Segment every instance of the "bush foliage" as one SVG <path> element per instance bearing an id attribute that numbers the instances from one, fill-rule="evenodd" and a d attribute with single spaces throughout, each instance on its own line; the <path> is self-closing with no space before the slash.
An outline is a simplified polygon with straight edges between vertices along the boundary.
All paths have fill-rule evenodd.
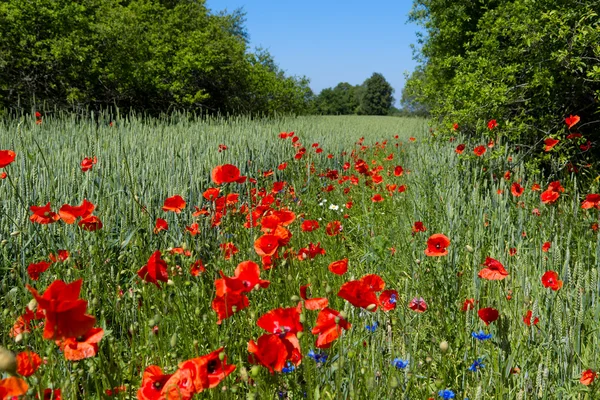
<path id="1" fill-rule="evenodd" d="M 78 2 L 63 0 L 11 0 L 0 3 L 0 108 L 30 110 L 41 105 L 76 110 L 84 108 L 98 109 L 115 106 L 126 109 L 155 114 L 175 109 L 198 111 L 204 113 L 246 113 L 303 112 L 307 99 L 312 93 L 305 78 L 287 77 L 276 65 L 272 57 L 263 50 L 249 52 L 244 16 L 242 11 L 214 13 L 207 8 L 204 1 L 169 0 L 85 0 Z"/>
<path id="2" fill-rule="evenodd" d="M 545 137 L 564 134 L 564 119 L 571 114 L 582 117 L 577 131 L 592 140 L 600 124 L 600 44 L 599 1 L 549 0 L 497 0 L 477 1 L 415 0 L 409 19 L 425 28 L 416 57 L 420 64 L 409 79 L 403 94 L 403 106 L 411 108 L 429 110 L 435 121 L 448 128 L 457 122 L 463 132 L 478 135 L 486 130 L 487 120 L 497 119 L 500 131 L 511 140 L 530 145 L 539 145 Z"/>

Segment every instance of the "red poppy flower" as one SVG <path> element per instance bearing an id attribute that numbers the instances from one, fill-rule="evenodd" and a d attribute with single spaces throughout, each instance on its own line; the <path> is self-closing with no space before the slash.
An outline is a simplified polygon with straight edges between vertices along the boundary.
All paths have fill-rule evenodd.
<path id="1" fill-rule="evenodd" d="M 342 275 L 347 272 L 348 266 L 348 259 L 346 258 L 341 260 L 340 260 L 330 263 L 328 267 L 329 271 L 337 275 Z"/>
<path id="2" fill-rule="evenodd" d="M 165 398 L 161 396 L 161 392 L 173 374 L 163 374 L 162 370 L 160 367 L 152 365 L 146 368 L 143 374 L 141 386 L 137 393 L 137 400 L 159 400 Z"/>
<path id="3" fill-rule="evenodd" d="M 523 322 L 528 326 L 530 326 L 533 324 L 534 326 L 538 324 L 539 323 L 539 319 L 540 318 L 536 317 L 532 320 L 532 310 L 528 310 L 526 314 L 523 318 Z"/>
<path id="4" fill-rule="evenodd" d="M 155 284 L 159 289 L 160 287 L 157 281 L 168 282 L 167 264 L 161 257 L 161 252 L 157 249 L 150 257 L 146 265 L 143 266 L 137 273 L 140 278 L 147 282 Z"/>
<path id="5" fill-rule="evenodd" d="M 41 320 L 45 318 L 45 314 L 41 309 L 37 309 L 35 312 L 30 310 L 29 308 L 26 308 L 24 314 L 18 317 L 11 330 L 8 336 L 15 337 L 20 334 L 27 332 L 31 332 L 31 321 L 37 320 Z"/>
<path id="6" fill-rule="evenodd" d="M 483 308 L 478 311 L 478 315 L 480 319 L 484 322 L 486 326 L 493 322 L 497 320 L 499 316 L 499 311 L 493 308 Z"/>
<path id="7" fill-rule="evenodd" d="M 568 129 L 572 128 L 575 125 L 580 121 L 580 117 L 576 115 L 575 116 L 571 115 L 568 115 L 570 116 L 565 118 L 565 122 L 567 125 Z"/>
<path id="8" fill-rule="evenodd" d="M 329 236 L 335 236 L 341 232 L 343 228 L 340 222 L 341 221 L 333 221 L 329 223 L 328 223 L 326 227 L 326 234 Z"/>
<path id="9" fill-rule="evenodd" d="M 87 157 L 82 160 L 81 163 L 81 170 L 84 172 L 86 172 L 92 169 L 93 165 L 97 164 L 97 157 L 93 156 L 95 157 L 87 158 Z"/>
<path id="10" fill-rule="evenodd" d="M 597 377 L 597 373 L 591 369 L 586 369 L 588 370 L 583 371 L 580 379 L 580 383 L 587 386 L 591 385 Z"/>
<path id="11" fill-rule="evenodd" d="M 301 225 L 301 230 L 304 232 L 311 232 L 319 228 L 319 224 L 317 220 L 304 220 Z"/>
<path id="12" fill-rule="evenodd" d="M 197 260 L 192 264 L 190 268 L 190 272 L 192 276 L 197 276 L 201 273 L 205 272 L 206 270 L 201 260 Z"/>
<path id="13" fill-rule="evenodd" d="M 389 289 L 382 292 L 379 296 L 379 302 L 383 311 L 388 311 L 392 310 L 396 308 L 399 297 L 398 292 L 394 290 Z"/>
<path id="14" fill-rule="evenodd" d="M 20 376 L 28 377 L 32 375 L 37 371 L 40 366 L 42 362 L 41 357 L 37 353 L 29 351 L 25 351 L 20 353 L 16 355 L 17 370 L 17 374 L 22 375 Z"/>
<path id="15" fill-rule="evenodd" d="M 455 131 L 459 129 L 459 127 L 458 123 L 453 123 L 453 130 Z"/>
<path id="16" fill-rule="evenodd" d="M 124 393 L 127 391 L 127 387 L 123 385 L 121 386 L 115 387 L 111 389 L 106 389 L 105 392 L 106 395 L 112 397 L 112 396 L 116 396 L 120 393 Z"/>
<path id="17" fill-rule="evenodd" d="M 235 279 L 240 282 L 242 285 L 241 292 L 249 292 L 258 285 L 263 288 L 267 288 L 270 284 L 270 281 L 260 279 L 260 269 L 259 265 L 251 261 L 246 261 L 239 263 L 234 272 L 234 277 L 228 279 Z"/>
<path id="18" fill-rule="evenodd" d="M 303 331 L 303 327 L 300 321 L 300 313 L 297 307 L 291 307 L 289 308 L 277 308 L 266 313 L 257 320 L 257 325 L 270 333 L 278 334 L 297 333 Z"/>
<path id="19" fill-rule="evenodd" d="M 38 277 L 49 268 L 51 264 L 46 261 L 42 261 L 38 263 L 32 263 L 27 267 L 27 271 L 29 275 L 32 280 L 36 281 L 40 278 Z"/>
<path id="20" fill-rule="evenodd" d="M 100 229 L 104 226 L 103 225 L 100 219 L 96 216 L 91 215 L 79 221 L 78 226 L 80 226 L 83 230 L 90 231 L 95 231 Z"/>
<path id="21" fill-rule="evenodd" d="M 404 171 L 403 172 L 403 168 L 400 166 L 396 166 L 394 170 L 394 175 L 400 177 L 398 176 L 402 176 Z"/>
<path id="22" fill-rule="evenodd" d="M 515 182 L 514 182 L 511 187 L 511 192 L 515 197 L 519 197 L 524 193 L 524 189 L 519 183 Z"/>
<path id="23" fill-rule="evenodd" d="M 249 358 L 249 362 L 253 364 L 260 364 L 268 368 L 270 373 L 276 371 L 280 373 L 288 360 L 298 365 L 301 360 L 300 346 L 297 337 L 292 332 L 284 335 L 276 334 L 265 334 L 260 337 L 257 342 L 250 340 L 247 349 L 250 354 Z"/>
<path id="24" fill-rule="evenodd" d="M 419 232 L 426 232 L 427 230 L 427 229 L 421 221 L 417 221 L 413 223 L 412 231 L 413 235 Z"/>
<path id="25" fill-rule="evenodd" d="M 277 252 L 279 245 L 279 239 L 277 236 L 270 234 L 265 234 L 258 238 L 254 243 L 254 248 L 256 252 L 259 256 L 271 256 Z"/>
<path id="26" fill-rule="evenodd" d="M 35 289 L 28 285 L 25 286 L 32 294 L 36 300 L 39 308 L 45 312 L 45 320 L 43 338 L 51 340 L 58 340 L 66 338 L 82 336 L 92 328 L 96 321 L 93 316 L 85 314 L 88 302 L 79 298 L 82 282 L 80 279 L 69 284 L 59 280 L 55 280 L 41 296 Z"/>
<path id="27" fill-rule="evenodd" d="M 473 151 L 476 156 L 481 157 L 486 151 L 486 147 L 482 145 L 475 147 Z"/>
<path id="28" fill-rule="evenodd" d="M 384 200 L 382 196 L 379 194 L 375 194 L 371 199 L 373 203 L 382 202 Z"/>
<path id="29" fill-rule="evenodd" d="M 591 143 L 588 139 L 587 142 L 584 144 L 582 144 L 579 146 L 581 151 L 585 152 L 589 150 L 591 147 Z"/>
<path id="30" fill-rule="evenodd" d="M 12 399 L 14 395 L 14 397 L 21 396 L 27 393 L 29 387 L 26 381 L 20 378 L 16 377 L 9 377 L 4 379 L 0 380 L 0 399 Z"/>
<path id="31" fill-rule="evenodd" d="M 65 250 L 58 250 L 58 255 L 50 254 L 49 253 L 49 258 L 53 264 L 60 261 L 60 262 L 64 262 L 68 259 L 70 255 L 69 251 Z"/>
<path id="32" fill-rule="evenodd" d="M 73 206 L 65 204 L 60 208 L 59 213 L 60 218 L 67 224 L 72 224 L 79 218 L 85 218 L 91 215 L 95 209 L 95 205 L 90 202 L 85 198 L 80 206 Z"/>
<path id="33" fill-rule="evenodd" d="M 588 194 L 585 199 L 582 203 L 581 208 L 584 209 L 588 209 L 593 208 L 600 209 L 600 194 Z"/>
<path id="34" fill-rule="evenodd" d="M 34 223 L 44 224 L 48 224 L 53 223 L 60 219 L 59 215 L 51 211 L 50 202 L 49 202 L 44 206 L 31 206 L 30 209 L 33 213 L 30 217 L 30 221 Z"/>
<path id="35" fill-rule="evenodd" d="M 442 234 L 434 234 L 428 239 L 427 244 L 427 249 L 424 251 L 427 256 L 444 256 L 448 254 L 447 248 L 450 244 L 449 238 Z"/>
<path id="36" fill-rule="evenodd" d="M 471 310 L 475 308 L 475 303 L 476 303 L 475 299 L 471 298 L 469 299 L 465 299 L 462 306 L 461 311 L 465 312 Z"/>
<path id="37" fill-rule="evenodd" d="M 222 320 L 227 319 L 235 313 L 241 311 L 249 306 L 249 301 L 246 295 L 239 292 L 231 291 L 233 292 L 228 292 L 221 296 L 216 296 L 211 305 L 212 309 L 216 312 L 218 317 L 217 324 L 221 324 Z"/>
<path id="38" fill-rule="evenodd" d="M 157 234 L 161 231 L 165 230 L 166 232 L 168 229 L 168 222 L 165 220 L 161 218 L 157 218 L 153 232 L 155 233 L 153 234 Z"/>
<path id="39" fill-rule="evenodd" d="M 56 389 L 46 388 L 45 390 L 44 388 L 42 400 L 62 400 L 61 393 L 61 389 Z M 37 395 L 36 398 L 38 398 Z"/>
<path id="40" fill-rule="evenodd" d="M 174 195 L 174 196 L 167 198 L 164 202 L 164 204 L 162 208 L 163 211 L 172 211 L 178 214 L 185 208 L 186 204 L 185 200 L 179 195 Z"/>
<path id="41" fill-rule="evenodd" d="M 408 307 L 412 310 L 419 313 L 422 313 L 426 311 L 428 307 L 426 302 L 422 297 L 416 298 L 418 297 L 414 297 L 410 302 Z"/>
<path id="42" fill-rule="evenodd" d="M 198 223 L 194 223 L 189 226 L 186 226 L 185 229 L 193 236 L 197 235 L 199 232 L 199 227 Z"/>
<path id="43" fill-rule="evenodd" d="M 311 285 L 309 284 L 300 287 L 300 296 L 304 301 L 304 307 L 309 310 L 320 310 L 328 306 L 328 298 L 307 298 L 307 288 Z"/>
<path id="44" fill-rule="evenodd" d="M 559 192 L 555 191 L 550 188 L 540 194 L 542 195 L 540 197 L 542 203 L 547 204 L 552 204 L 557 201 L 560 195 Z"/>
<path id="45" fill-rule="evenodd" d="M 319 335 L 316 341 L 316 347 L 321 348 L 329 348 L 332 342 L 336 340 L 341 334 L 343 329 L 347 330 L 351 328 L 351 324 L 346 321 L 345 317 L 338 311 L 328 308 L 324 308 L 318 315 L 315 326 L 312 330 L 312 334 L 317 334 Z"/>
<path id="46" fill-rule="evenodd" d="M 517 249 L 513 247 L 514 248 L 510 248 L 509 251 L 509 255 L 512 256 L 516 255 L 517 253 Z"/>
<path id="47" fill-rule="evenodd" d="M 495 128 L 498 124 L 496 120 L 494 119 L 493 119 L 489 121 L 487 125 L 488 129 L 491 130 Z"/>
<path id="48" fill-rule="evenodd" d="M 464 151 L 466 147 L 465 144 L 460 144 L 456 147 L 455 152 L 455 153 L 460 154 L 462 154 Z"/>
<path id="49" fill-rule="evenodd" d="M 490 280 L 502 280 L 506 278 L 509 274 L 504 267 L 500 262 L 490 257 L 486 257 L 485 263 L 481 264 L 486 266 L 486 268 L 480 270 L 478 276 L 483 279 Z"/>
<path id="50" fill-rule="evenodd" d="M 306 259 L 313 259 L 318 255 L 325 255 L 326 251 L 322 248 L 320 247 L 320 243 L 319 241 L 316 245 L 312 243 L 309 243 L 308 247 L 304 248 L 301 248 L 298 252 L 297 256 L 298 260 L 302 261 Z"/>
<path id="51" fill-rule="evenodd" d="M 367 275 L 359 280 L 350 281 L 343 284 L 337 294 L 337 296 L 346 300 L 356 307 L 359 307 L 367 309 L 373 313 L 379 305 L 379 300 L 376 293 L 384 289 L 385 284 L 379 276 L 375 275 Z"/>
<path id="52" fill-rule="evenodd" d="M 551 247 L 551 243 L 549 242 L 545 242 L 542 246 L 542 251 L 544 252 L 548 252 Z"/>
<path id="53" fill-rule="evenodd" d="M 98 344 L 104 334 L 104 330 L 101 328 L 92 328 L 82 336 L 75 338 L 68 338 L 58 343 L 57 343 L 63 352 L 66 360 L 75 361 L 96 356 L 98 349 Z"/>
<path id="54" fill-rule="evenodd" d="M 219 246 L 222 251 L 223 251 L 225 261 L 226 260 L 230 260 L 233 255 L 238 253 L 239 251 L 237 247 L 231 242 L 227 242 L 229 243 L 224 243 Z"/>
<path id="55" fill-rule="evenodd" d="M 218 185 L 225 183 L 231 183 L 235 182 L 242 183 L 246 178 L 241 176 L 240 171 L 237 167 L 231 164 L 225 164 L 223 165 L 217 166 L 212 170 L 211 177 L 213 182 Z"/>
<path id="56" fill-rule="evenodd" d="M 218 188 L 210 188 L 204 191 L 203 196 L 206 200 L 210 201 L 214 201 L 218 198 L 220 193 L 220 189 Z"/>
<path id="57" fill-rule="evenodd" d="M 548 138 L 544 140 L 545 148 L 544 147 L 545 152 L 548 152 L 561 141 L 553 138 Z"/>
<path id="58" fill-rule="evenodd" d="M 190 400 L 194 393 L 199 393 L 206 389 L 210 389 L 215 387 L 236 369 L 236 366 L 227 364 L 227 357 L 223 354 L 224 350 L 222 347 L 206 355 L 185 361 L 179 364 L 179 369 L 172 377 L 174 389 L 165 394 L 167 399 L 175 398 L 181 391 L 186 392 L 191 392 Z M 168 389 L 171 383 L 171 381 L 164 386 Z"/>
<path id="59" fill-rule="evenodd" d="M 559 279 L 557 272 L 551 270 L 544 273 L 541 279 L 543 286 L 547 288 L 551 288 L 554 291 L 556 291 L 563 287 L 563 281 Z"/>
<path id="60" fill-rule="evenodd" d="M 0 168 L 3 168 L 14 162 L 16 155 L 15 151 L 9 150 L 0 150 Z"/>

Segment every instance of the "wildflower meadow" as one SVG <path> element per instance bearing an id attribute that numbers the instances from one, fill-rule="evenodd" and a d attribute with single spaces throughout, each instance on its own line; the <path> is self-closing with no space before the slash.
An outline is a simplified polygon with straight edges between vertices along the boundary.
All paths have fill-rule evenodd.
<path id="1" fill-rule="evenodd" d="M 0 399 L 387 399 L 599 399 L 597 382 L 600 308 L 598 290 L 600 196 L 597 181 L 583 190 L 575 173 L 551 171 L 542 176 L 524 170 L 526 154 L 502 143 L 503 121 L 483 121 L 481 141 L 466 140 L 457 124 L 446 132 L 431 131 L 425 119 L 362 116 L 192 119 L 176 114 L 164 119 L 142 119 L 132 116 L 82 118 L 39 114 L 31 118 L 8 118 L 0 120 Z M 557 134 L 537 150 L 550 153 L 555 146 L 586 139 L 574 136 L 580 119 L 570 115 Z"/>

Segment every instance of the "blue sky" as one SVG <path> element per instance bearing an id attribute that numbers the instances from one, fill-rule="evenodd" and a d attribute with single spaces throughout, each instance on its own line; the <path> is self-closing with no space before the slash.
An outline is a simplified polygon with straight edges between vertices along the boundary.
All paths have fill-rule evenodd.
<path id="1" fill-rule="evenodd" d="M 340 81 L 359 85 L 374 72 L 382 73 L 395 89 L 394 97 L 399 100 L 404 82 L 404 72 L 413 70 L 416 64 L 412 58 L 411 43 L 416 44 L 417 26 L 406 21 L 413 0 L 303 0 L 299 1 L 283 0 L 207 0 L 206 6 L 214 11 L 231 10 L 242 7 L 246 12 L 246 26 L 250 36 L 250 47 L 260 46 L 268 49 L 280 67 L 289 75 L 307 76 L 311 82 L 310 86 L 316 94 L 324 88 L 336 86 Z"/>

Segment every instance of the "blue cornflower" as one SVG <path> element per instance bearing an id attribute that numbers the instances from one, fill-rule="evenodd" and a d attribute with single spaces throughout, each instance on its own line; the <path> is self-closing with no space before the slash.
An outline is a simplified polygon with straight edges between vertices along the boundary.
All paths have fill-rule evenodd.
<path id="1" fill-rule="evenodd" d="M 392 361 L 392 365 L 399 369 L 405 369 L 409 364 L 409 360 L 404 360 L 400 358 L 396 358 Z"/>
<path id="2" fill-rule="evenodd" d="M 439 391 L 438 394 L 441 398 L 446 399 L 453 399 L 455 398 L 455 394 L 452 390 L 448 389 L 446 389 Z"/>
<path id="3" fill-rule="evenodd" d="M 365 327 L 369 332 L 373 333 L 379 325 L 378 322 L 374 322 L 373 325 L 366 325 L 366 327 Z"/>
<path id="4" fill-rule="evenodd" d="M 327 359 L 328 355 L 324 353 L 315 353 L 311 348 L 308 353 L 307 355 L 312 358 L 318 363 L 325 363 Z"/>
<path id="5" fill-rule="evenodd" d="M 483 362 L 483 359 L 479 358 L 480 359 L 475 360 L 472 364 L 468 369 L 473 372 L 475 372 L 482 368 L 486 367 L 485 366 L 482 362 Z"/>
<path id="6" fill-rule="evenodd" d="M 282 372 L 285 373 L 289 373 L 293 372 L 296 368 L 295 366 L 288 361 L 287 364 L 287 366 L 282 368 Z"/>
<path id="7" fill-rule="evenodd" d="M 472 337 L 473 337 L 481 341 L 484 341 L 489 339 L 492 338 L 492 334 L 484 334 L 486 333 L 482 331 L 484 330 L 480 330 L 479 332 L 472 332 Z"/>
<path id="8" fill-rule="evenodd" d="M 394 304 L 398 303 L 397 302 L 397 298 L 396 294 L 393 294 L 390 296 L 389 303 Z"/>

